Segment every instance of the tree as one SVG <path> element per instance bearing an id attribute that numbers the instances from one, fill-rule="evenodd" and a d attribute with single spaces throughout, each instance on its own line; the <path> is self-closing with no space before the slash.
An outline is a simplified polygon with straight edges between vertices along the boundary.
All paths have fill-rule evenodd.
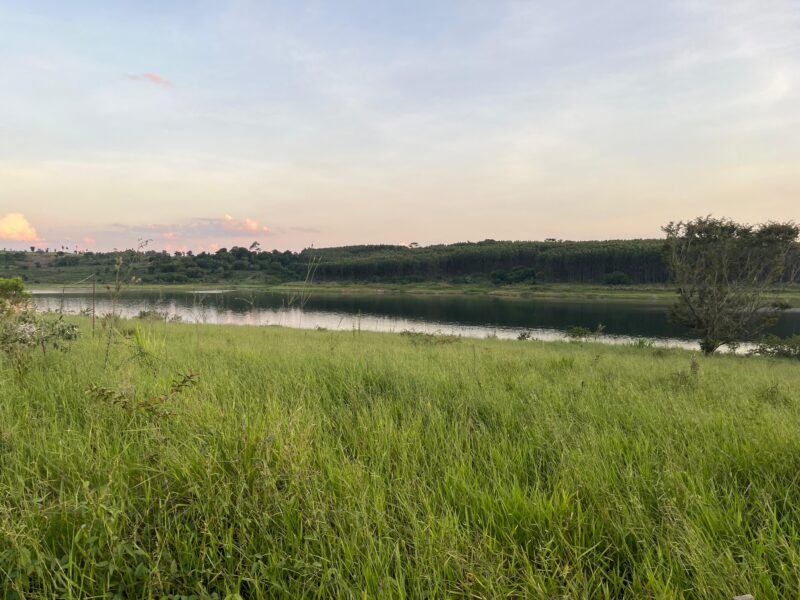
<path id="1" fill-rule="evenodd" d="M 11 306 L 18 306 L 27 302 L 29 297 L 28 293 L 26 292 L 23 280 L 19 277 L 9 278 L 4 278 L 0 277 L 0 308 L 6 303 Z"/>
<path id="2" fill-rule="evenodd" d="M 718 219 L 708 216 L 686 222 L 670 223 L 662 229 L 666 234 L 666 261 L 673 280 L 677 287 L 678 299 L 668 312 L 672 320 L 689 328 L 700 335 L 700 347 L 705 354 L 711 354 L 723 345 L 733 345 L 741 341 L 756 338 L 775 320 L 777 311 L 783 308 L 772 300 L 769 294 L 784 278 L 788 258 L 796 249 L 796 243 L 800 230 L 794 223 L 767 223 L 755 226 L 740 224 L 725 218 Z"/>

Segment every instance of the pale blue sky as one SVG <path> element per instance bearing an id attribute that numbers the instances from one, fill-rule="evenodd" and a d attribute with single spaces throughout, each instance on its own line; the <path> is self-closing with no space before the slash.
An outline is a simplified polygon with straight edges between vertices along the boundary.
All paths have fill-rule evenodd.
<path id="1" fill-rule="evenodd" d="M 264 2 L 232 1 L 44 2 L 8 0 L 0 4 L 0 246 L 76 244 L 104 248 L 131 246 L 139 236 L 153 238 L 155 247 L 195 249 L 260 241 L 264 247 L 293 248 L 364 242 L 427 243 L 482 239 L 601 238 L 657 236 L 664 222 L 711 213 L 751 221 L 800 217 L 800 1 L 562 1 Z"/>

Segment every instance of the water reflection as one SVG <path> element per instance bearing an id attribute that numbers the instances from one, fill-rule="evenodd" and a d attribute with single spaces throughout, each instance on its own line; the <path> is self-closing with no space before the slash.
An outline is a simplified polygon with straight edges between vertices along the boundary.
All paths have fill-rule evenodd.
<path id="1" fill-rule="evenodd" d="M 189 292 L 129 291 L 121 295 L 119 310 L 124 316 L 137 316 L 141 310 L 156 310 L 189 322 L 266 326 L 277 325 L 300 328 L 322 328 L 334 330 L 356 329 L 397 332 L 405 330 L 446 333 L 482 337 L 496 335 L 501 338 L 515 338 L 521 331 L 532 330 L 539 339 L 559 339 L 569 327 L 579 326 L 594 330 L 599 324 L 604 327 L 605 337 L 610 341 L 624 341 L 642 337 L 688 345 L 692 338 L 690 332 L 669 322 L 662 305 L 652 303 L 545 300 L 526 300 L 481 296 L 412 296 L 383 294 L 361 295 L 313 295 L 301 309 L 292 297 L 284 294 L 241 291 L 211 291 Z M 35 302 L 40 309 L 78 313 L 92 308 L 91 294 L 84 291 L 65 293 L 44 290 L 35 293 Z M 794 310 L 783 314 L 771 332 L 784 336 L 800 333 L 800 311 Z M 96 314 L 110 313 L 112 300 L 108 294 L 99 294 L 96 299 Z"/>

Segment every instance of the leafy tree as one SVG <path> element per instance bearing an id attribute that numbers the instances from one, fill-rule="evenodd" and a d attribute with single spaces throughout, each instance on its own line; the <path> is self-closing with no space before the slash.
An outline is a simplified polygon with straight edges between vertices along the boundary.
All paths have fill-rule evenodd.
<path id="1" fill-rule="evenodd" d="M 794 223 L 767 223 L 755 226 L 740 224 L 725 218 L 719 219 L 708 216 L 685 222 L 671 223 L 663 228 L 666 235 L 666 261 L 672 277 L 677 287 L 678 299 L 670 309 L 670 316 L 673 321 L 689 328 L 701 336 L 700 347 L 705 354 L 711 354 L 722 346 L 757 337 L 775 320 L 775 312 L 783 308 L 770 300 L 768 292 L 784 279 L 788 258 L 796 249 L 796 243 L 800 230 Z"/>
<path id="2" fill-rule="evenodd" d="M 0 307 L 5 304 L 12 306 L 17 306 L 26 303 L 29 296 L 25 289 L 24 282 L 20 277 L 8 278 L 9 279 L 0 277 Z"/>

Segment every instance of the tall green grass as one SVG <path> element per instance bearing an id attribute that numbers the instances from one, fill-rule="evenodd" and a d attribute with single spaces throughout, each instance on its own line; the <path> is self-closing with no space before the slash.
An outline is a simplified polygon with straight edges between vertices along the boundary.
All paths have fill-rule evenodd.
<path id="1" fill-rule="evenodd" d="M 104 338 L 85 333 L 70 353 L 37 357 L 25 376 L 0 366 L 0 585 L 6 597 L 185 597 L 500 598 L 725 598 L 748 592 L 761 599 L 797 597 L 800 587 L 800 367 L 787 361 L 726 356 L 692 359 L 686 351 L 581 344 L 437 339 L 432 337 L 153 323 L 113 347 L 109 370 L 103 370 Z M 125 405 L 85 391 L 87 384 L 114 389 L 129 399 L 159 398 L 187 368 L 200 374 L 197 384 L 167 398 L 160 413 Z"/>

